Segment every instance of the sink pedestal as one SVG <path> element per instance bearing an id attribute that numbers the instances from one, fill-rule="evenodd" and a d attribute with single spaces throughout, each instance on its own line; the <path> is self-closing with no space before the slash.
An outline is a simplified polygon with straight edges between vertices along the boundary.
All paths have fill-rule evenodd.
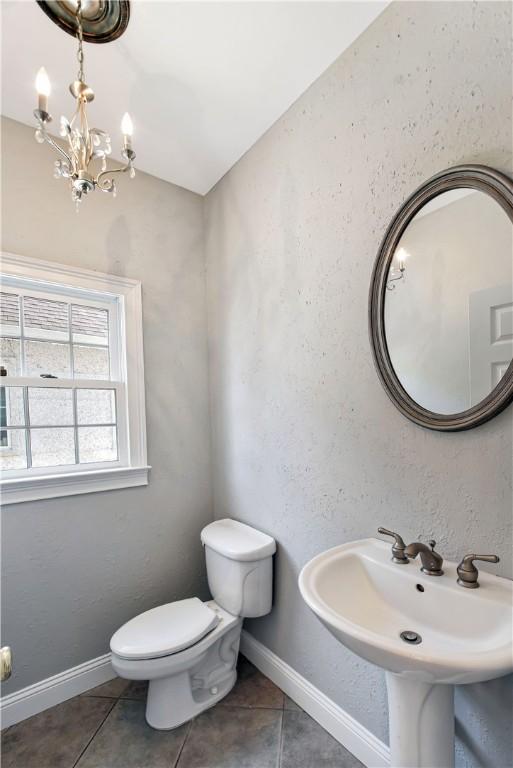
<path id="1" fill-rule="evenodd" d="M 454 752 L 454 685 L 426 683 L 387 672 L 386 677 L 388 695 L 391 762 L 392 768 L 453 768 L 455 763 Z"/>

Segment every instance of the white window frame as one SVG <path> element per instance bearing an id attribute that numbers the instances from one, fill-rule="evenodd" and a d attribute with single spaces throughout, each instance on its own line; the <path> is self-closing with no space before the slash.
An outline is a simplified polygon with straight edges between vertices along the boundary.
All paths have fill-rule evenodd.
<path id="1" fill-rule="evenodd" d="M 0 425 L 0 431 L 7 431 L 7 446 L 0 445 L 0 454 L 7 451 L 11 450 L 10 439 L 10 433 L 7 428 Z M 6 411 L 6 415 L 9 410 L 9 401 L 8 403 L 9 397 L 7 391 L 5 391 Z"/>
<path id="2" fill-rule="evenodd" d="M 109 341 L 112 366 L 111 377 L 124 383 L 121 387 L 113 381 L 78 379 L 45 379 L 45 386 L 65 388 L 107 388 L 116 390 L 116 400 L 119 456 L 117 461 L 105 463 L 67 466 L 3 472 L 0 482 L 1 504 L 10 504 L 92 492 L 147 485 L 149 467 L 147 462 L 144 375 L 141 286 L 140 281 L 14 254 L 2 252 L 0 262 L 0 272 L 7 280 L 3 290 L 30 294 L 30 282 L 37 288 L 37 296 L 44 298 L 45 287 L 55 301 L 55 294 L 60 293 L 78 303 L 93 303 L 95 294 L 102 305 L 110 298 L 114 313 L 110 322 Z M 5 386 L 34 386 L 34 379 L 23 377 L 5 377 Z"/>

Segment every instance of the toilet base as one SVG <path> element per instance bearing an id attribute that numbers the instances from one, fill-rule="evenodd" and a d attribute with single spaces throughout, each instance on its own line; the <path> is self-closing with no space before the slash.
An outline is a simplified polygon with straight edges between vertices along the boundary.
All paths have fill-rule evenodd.
<path id="1" fill-rule="evenodd" d="M 177 666 L 171 675 L 161 675 L 150 678 L 146 706 L 146 720 L 151 727 L 160 730 L 171 730 L 190 720 L 201 712 L 213 706 L 230 692 L 237 679 L 237 663 L 242 622 L 237 619 L 234 625 L 203 650 L 193 663 L 179 664 L 180 653 L 176 655 Z"/>
<path id="2" fill-rule="evenodd" d="M 189 675 L 186 671 L 178 677 L 166 678 L 153 680 L 149 682 L 148 694 L 146 706 L 146 722 L 153 728 L 159 730 L 171 730 L 177 728 L 190 720 L 205 710 L 213 706 L 228 694 L 235 684 L 237 677 L 237 671 L 233 670 L 222 686 L 217 687 L 217 693 L 211 694 L 202 701 L 195 701 L 191 694 Z"/>

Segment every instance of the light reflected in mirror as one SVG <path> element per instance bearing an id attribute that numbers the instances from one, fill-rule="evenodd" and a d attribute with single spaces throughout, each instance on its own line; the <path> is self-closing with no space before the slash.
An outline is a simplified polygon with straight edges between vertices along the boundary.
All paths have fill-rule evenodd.
<path id="1" fill-rule="evenodd" d="M 423 408 L 441 414 L 456 414 L 478 404 L 493 390 L 507 370 L 513 356 L 513 227 L 507 214 L 490 195 L 468 188 L 460 188 L 441 193 L 422 207 L 407 226 L 396 248 L 387 277 L 384 317 L 386 340 L 391 362 L 403 389 Z"/>

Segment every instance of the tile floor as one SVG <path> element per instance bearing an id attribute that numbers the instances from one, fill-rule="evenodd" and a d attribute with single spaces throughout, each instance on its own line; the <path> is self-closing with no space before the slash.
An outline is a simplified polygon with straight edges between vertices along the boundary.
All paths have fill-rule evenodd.
<path id="1" fill-rule="evenodd" d="M 144 717 L 146 684 L 115 679 L 14 726 L 2 732 L 2 768 L 363 768 L 362 764 L 336 741 L 269 680 L 244 658 L 239 658 L 239 678 L 234 688 L 225 699 L 190 722 L 172 731 L 155 731 L 147 725 Z"/>

